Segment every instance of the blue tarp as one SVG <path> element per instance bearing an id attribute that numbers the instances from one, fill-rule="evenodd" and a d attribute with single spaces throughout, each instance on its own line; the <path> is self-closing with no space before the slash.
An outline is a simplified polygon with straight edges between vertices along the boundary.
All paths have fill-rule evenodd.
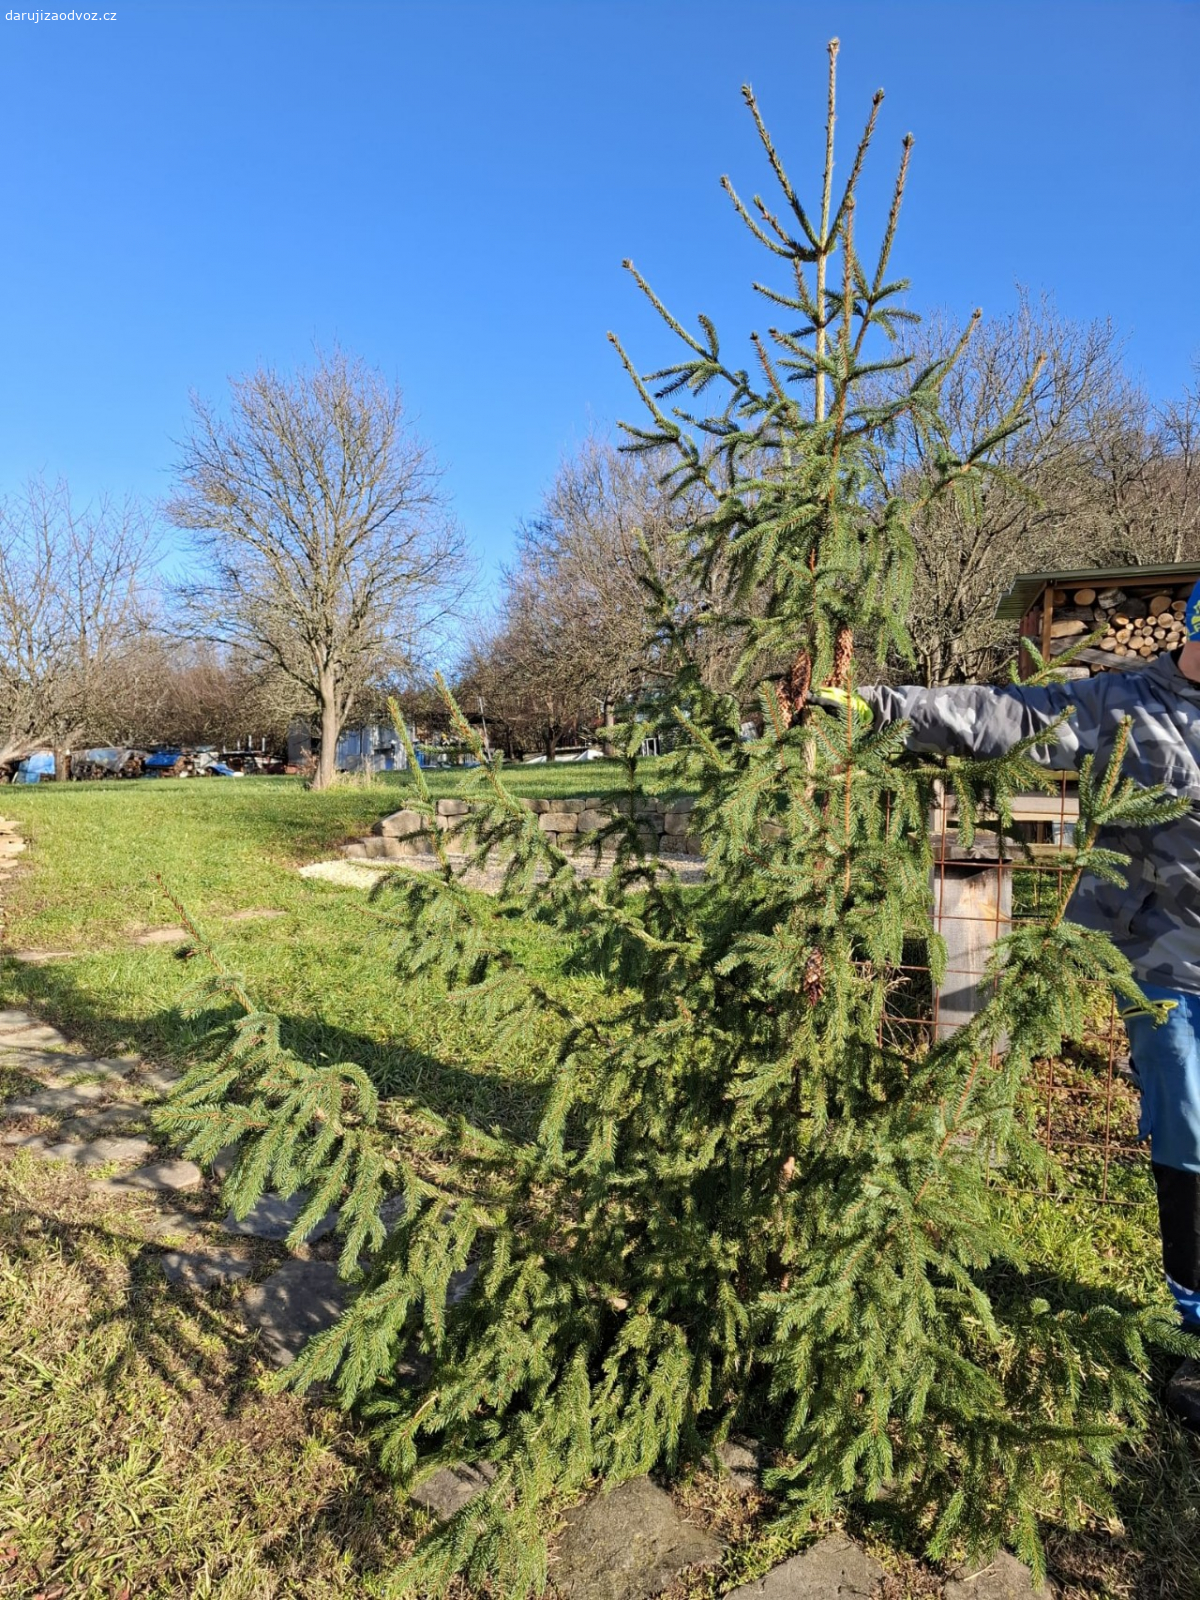
<path id="1" fill-rule="evenodd" d="M 213 762 L 206 769 L 207 773 L 219 776 L 228 776 L 235 777 L 240 775 L 236 770 L 220 762 Z"/>
<path id="2" fill-rule="evenodd" d="M 173 767 L 182 755 L 181 749 L 173 749 L 160 751 L 151 755 L 145 760 L 145 770 L 166 769 Z"/>
<path id="3" fill-rule="evenodd" d="M 31 755 L 21 762 L 13 779 L 14 783 L 24 784 L 37 783 L 43 777 L 53 777 L 55 773 L 55 762 L 53 752 L 41 751 Z"/>

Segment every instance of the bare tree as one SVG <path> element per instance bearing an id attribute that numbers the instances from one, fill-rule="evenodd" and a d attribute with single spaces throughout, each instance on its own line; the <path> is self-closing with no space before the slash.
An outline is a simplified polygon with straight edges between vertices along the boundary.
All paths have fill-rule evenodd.
<path id="1" fill-rule="evenodd" d="M 406 667 L 462 592 L 465 575 L 465 540 L 448 515 L 433 458 L 408 427 L 400 391 L 362 363 L 337 351 L 289 379 L 265 368 L 232 382 L 229 420 L 194 397 L 194 428 L 182 448 L 178 492 L 168 511 L 174 524 L 194 535 L 203 570 L 188 590 L 198 627 L 212 640 L 244 649 L 252 659 L 295 683 L 320 725 L 317 788 L 333 781 L 337 738 L 357 697 L 372 682 Z"/>
<path id="2" fill-rule="evenodd" d="M 66 484 L 33 480 L 20 496 L 0 503 L 0 760 L 15 760 L 46 744 L 60 753 L 86 735 L 103 731 L 129 655 L 145 629 L 146 597 L 143 586 L 153 563 L 154 539 L 146 518 L 134 503 L 118 504 L 105 500 L 77 512 Z"/>
<path id="3" fill-rule="evenodd" d="M 241 653 L 200 641 L 175 637 L 161 627 L 146 632 L 118 661 L 110 689 L 105 698 L 104 732 L 106 741 L 120 745 L 235 743 L 247 736 L 267 738 L 274 747 L 283 743 L 291 721 L 300 708 L 295 683 L 257 667 Z"/>
<path id="4" fill-rule="evenodd" d="M 506 571 L 500 621 L 482 630 L 469 658 L 472 680 L 515 739 L 537 743 L 550 754 L 562 738 L 584 726 L 614 726 L 618 711 L 669 674 L 656 635 L 647 580 L 653 576 L 670 591 L 692 586 L 687 575 L 687 531 L 696 506 L 673 495 L 662 480 L 667 463 L 657 455 L 632 455 L 593 435 L 562 463 L 538 513 L 519 526 L 515 564 Z"/>
<path id="5" fill-rule="evenodd" d="M 996 600 L 1019 570 L 1096 564 L 1120 555 L 1098 461 L 1115 440 L 1137 431 L 1144 414 L 1124 379 L 1119 342 L 1110 323 L 1078 324 L 1062 316 L 1049 298 L 1034 299 L 1023 293 L 1013 315 L 981 323 L 942 389 L 942 409 L 951 431 L 948 440 L 930 440 L 912 431 L 898 437 L 882 473 L 889 486 L 931 470 L 935 451 L 945 446 L 964 458 L 974 442 L 987 437 L 1027 382 L 1032 382 L 1027 425 L 1001 442 L 994 452 L 998 469 L 982 482 L 935 502 L 913 522 L 917 572 L 909 621 L 924 681 L 933 684 L 990 676 L 1014 647 L 1009 624 L 995 621 Z M 954 346 L 962 331 L 942 318 L 925 325 L 910 352 L 919 365 Z"/>
<path id="6" fill-rule="evenodd" d="M 1089 417 L 1089 464 L 1101 497 L 1102 543 L 1117 561 L 1133 565 L 1180 561 L 1200 555 L 1200 386 L 1186 387 L 1179 399 L 1153 407 L 1140 388 L 1124 385 L 1113 404 Z"/>

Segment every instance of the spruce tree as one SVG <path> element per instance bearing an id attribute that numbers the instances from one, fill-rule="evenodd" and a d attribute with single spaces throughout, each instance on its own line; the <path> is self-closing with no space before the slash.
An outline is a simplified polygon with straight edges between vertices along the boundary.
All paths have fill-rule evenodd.
<path id="1" fill-rule="evenodd" d="M 711 691 L 694 662 L 695 628 L 660 590 L 648 596 L 676 673 L 661 710 L 677 732 L 670 777 L 692 791 L 707 870 L 702 886 L 685 888 L 645 850 L 636 822 L 641 770 L 631 755 L 629 803 L 589 845 L 612 852 L 608 874 L 588 879 L 547 839 L 448 696 L 460 738 L 481 756 L 468 826 L 473 861 L 503 861 L 503 888 L 490 898 L 469 891 L 443 848 L 437 872 L 398 871 L 381 895 L 396 923 L 401 981 L 435 969 L 455 995 L 505 1029 L 551 1013 L 561 1038 L 537 1135 L 526 1141 L 379 1095 L 357 1066 L 302 1063 L 281 1048 L 277 1024 L 219 969 L 214 986 L 241 1011 L 216 1057 L 183 1080 L 168 1117 L 200 1159 L 235 1140 L 241 1153 L 226 1190 L 242 1211 L 267 1187 L 312 1193 L 295 1238 L 335 1203 L 352 1301 L 338 1324 L 310 1344 L 291 1372 L 301 1387 L 322 1380 L 371 1423 L 384 1461 L 408 1484 L 451 1461 L 489 1462 L 496 1472 L 481 1496 L 421 1544 L 399 1582 L 409 1594 L 439 1595 L 458 1572 L 523 1596 L 544 1583 L 547 1508 L 639 1473 L 676 1474 L 750 1419 L 781 1452 L 767 1480 L 784 1517 L 802 1522 L 884 1493 L 922 1529 L 933 1557 L 1010 1543 L 1040 1571 L 1039 1519 L 1103 1506 L 1118 1443 L 1145 1414 L 1146 1341 L 1174 1339 L 1162 1315 L 1050 1302 L 1034 1291 L 1003 1195 L 988 1182 L 988 1152 L 1025 1147 L 1013 1102 L 1035 1056 L 1054 1055 L 1081 1023 L 1087 985 L 1100 979 L 1140 1005 L 1128 967 L 1106 938 L 1070 923 L 1068 901 L 1079 872 L 1119 873 L 1121 862 L 1096 844 L 1103 823 L 1163 818 L 1171 803 L 1120 780 L 1121 743 L 1106 771 L 1083 770 L 1075 867 L 1052 913 L 1005 940 L 991 1000 L 971 1024 L 941 1041 L 889 1021 L 890 998 L 915 947 L 937 974 L 942 955 L 930 922 L 929 804 L 937 781 L 953 784 L 967 840 L 985 793 L 1007 827 L 1012 793 L 1045 781 L 1023 746 L 999 761 L 939 763 L 906 755 L 904 725 L 873 727 L 813 705 L 813 685 L 852 685 L 856 636 L 905 656 L 911 518 L 924 495 L 980 493 L 997 434 L 956 458 L 938 416 L 938 390 L 955 357 L 910 372 L 895 348 L 907 285 L 889 267 L 910 155 L 907 141 L 873 267 L 861 255 L 854 199 L 882 99 L 877 95 L 840 193 L 833 187 L 835 46 L 831 46 L 823 180 L 815 208 L 802 204 L 748 89 L 744 93 L 779 194 L 777 206 L 727 190 L 742 223 L 783 270 L 784 287 L 756 284 L 773 320 L 751 339 L 754 368 L 729 365 L 709 319 L 693 333 L 633 274 L 681 347 L 679 359 L 646 376 L 620 352 L 647 410 L 630 447 L 675 450 L 679 491 L 704 494 L 707 516 L 687 533 L 695 567 L 729 585 L 720 617 L 743 645 L 735 693 Z M 523 970 L 514 913 L 554 927 L 571 945 L 573 969 L 603 980 L 602 1015 L 573 1005 Z M 931 471 L 904 499 L 887 495 L 881 465 L 901 416 L 921 430 Z M 415 764 L 412 805 L 434 822 L 434 803 Z M 740 738 L 747 702 L 761 709 L 762 736 Z M 465 1295 L 450 1283 L 468 1265 L 477 1270 Z"/>

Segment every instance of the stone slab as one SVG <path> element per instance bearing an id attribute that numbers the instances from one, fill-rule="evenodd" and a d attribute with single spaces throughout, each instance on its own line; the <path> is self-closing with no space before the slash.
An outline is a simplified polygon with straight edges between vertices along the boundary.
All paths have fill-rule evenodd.
<path id="1" fill-rule="evenodd" d="M 188 1190 L 199 1186 L 203 1179 L 200 1168 L 190 1161 L 175 1160 L 150 1164 L 120 1178 L 99 1182 L 94 1186 L 98 1189 L 103 1186 L 108 1192 L 119 1193 L 133 1190 L 178 1191 Z"/>
<path id="2" fill-rule="evenodd" d="M 88 1140 L 112 1136 L 115 1128 L 127 1133 L 149 1126 L 149 1118 L 141 1108 L 133 1104 L 117 1103 L 70 1118 L 62 1123 L 59 1130 L 66 1138 L 76 1138 Z"/>
<path id="3" fill-rule="evenodd" d="M 68 1048 L 69 1042 L 63 1034 L 49 1025 L 35 1024 L 20 1028 L 15 1027 L 7 1031 L 0 1042 L 5 1050 L 12 1050 L 24 1048 L 42 1049 L 51 1048 L 64 1050 Z"/>
<path id="4" fill-rule="evenodd" d="M 64 1087 L 68 1084 L 65 1076 L 81 1058 L 60 1051 L 28 1048 L 6 1050 L 3 1037 L 0 1037 L 0 1061 L 9 1066 L 33 1075 L 52 1080 L 53 1086 Z"/>
<path id="5" fill-rule="evenodd" d="M 28 1012 L 15 1008 L 0 1008 L 0 1032 L 5 1032 L 15 1029 L 26 1029 L 35 1025 L 35 1020 Z"/>
<path id="6" fill-rule="evenodd" d="M 809 1549 L 770 1570 L 762 1579 L 736 1587 L 725 1600 L 870 1600 L 883 1576 L 882 1566 L 845 1535 L 837 1532 L 828 1536 Z"/>
<path id="7" fill-rule="evenodd" d="M 32 1116 L 59 1116 L 81 1111 L 94 1106 L 106 1098 L 107 1091 L 104 1086 L 95 1084 L 83 1084 L 62 1088 L 43 1088 L 8 1101 L 0 1109 L 0 1116 L 8 1118 Z"/>
<path id="8" fill-rule="evenodd" d="M 179 943 L 189 940 L 191 936 L 185 928 L 179 927 L 160 927 L 147 930 L 135 936 L 133 942 L 138 945 L 151 946 L 160 944 Z"/>
<path id="9" fill-rule="evenodd" d="M 402 809 L 378 821 L 371 830 L 372 835 L 379 837 L 392 837 L 423 832 L 427 827 L 427 819 L 419 812 L 407 809 Z"/>
<path id="10" fill-rule="evenodd" d="M 683 1521 L 672 1499 L 644 1476 L 627 1482 L 569 1512 L 566 1526 L 550 1573 L 562 1600 L 647 1600 L 669 1586 L 684 1568 L 710 1566 L 721 1560 L 722 1546 L 716 1539 Z"/>
<path id="11" fill-rule="evenodd" d="M 301 1191 L 287 1199 L 275 1194 L 263 1195 L 243 1219 L 238 1220 L 230 1210 L 222 1225 L 226 1232 L 236 1235 L 247 1235 L 270 1241 L 284 1241 L 307 1204 L 307 1194 Z M 307 1240 L 315 1240 L 330 1232 L 336 1225 L 336 1212 L 331 1212 L 321 1219 L 307 1236 Z"/>
<path id="12" fill-rule="evenodd" d="M 109 1137 L 83 1142 L 70 1140 L 55 1144 L 48 1144 L 39 1153 L 48 1159 L 67 1161 L 79 1166 L 103 1165 L 115 1162 L 131 1162 L 144 1161 L 153 1154 L 154 1146 L 146 1139 Z"/>
<path id="13" fill-rule="evenodd" d="M 577 831 L 579 814 L 556 810 L 540 814 L 538 818 L 538 826 L 541 831 L 547 833 L 568 833 Z"/>
<path id="14" fill-rule="evenodd" d="M 199 1225 L 197 1218 L 186 1213 L 156 1208 L 138 1217 L 138 1225 L 142 1232 L 153 1238 L 162 1238 L 176 1236 L 186 1237 L 195 1233 Z"/>
<path id="15" fill-rule="evenodd" d="M 1000 1552 L 984 1570 L 970 1569 L 945 1585 L 944 1600 L 1049 1600 L 1054 1593 L 1053 1587 L 1045 1585 L 1035 1588 L 1030 1569 L 1007 1552 Z"/>
<path id="16" fill-rule="evenodd" d="M 412 1502 L 433 1515 L 440 1521 L 447 1521 L 472 1500 L 495 1478 L 495 1467 L 485 1462 L 475 1466 L 459 1463 L 440 1469 L 413 1489 L 410 1495 Z"/>
<path id="17" fill-rule="evenodd" d="M 172 1284 L 201 1292 L 236 1279 L 248 1276 L 252 1270 L 252 1263 L 230 1251 L 217 1249 L 212 1251 L 183 1252 L 173 1251 L 162 1256 L 162 1265 L 165 1276 Z"/>
<path id="18" fill-rule="evenodd" d="M 758 1488 L 761 1459 L 761 1448 L 753 1441 L 743 1441 L 727 1440 L 718 1447 L 716 1453 L 720 1465 L 733 1487 L 741 1493 L 748 1493 Z"/>
<path id="19" fill-rule="evenodd" d="M 180 1080 L 181 1073 L 169 1068 L 146 1068 L 130 1081 L 131 1087 L 139 1089 L 148 1089 L 155 1094 L 164 1096 L 168 1094 Z"/>
<path id="20" fill-rule="evenodd" d="M 114 1083 L 125 1080 L 137 1063 L 134 1058 L 110 1058 L 80 1057 L 73 1061 L 69 1069 L 64 1067 L 63 1071 L 72 1074 L 78 1074 Z"/>
<path id="21" fill-rule="evenodd" d="M 332 1265 L 319 1261 L 291 1260 L 270 1277 L 249 1290 L 239 1303 L 239 1313 L 247 1329 L 259 1332 L 261 1348 L 271 1363 L 281 1367 L 291 1364 L 309 1338 L 334 1324 L 345 1305 L 345 1288 Z"/>

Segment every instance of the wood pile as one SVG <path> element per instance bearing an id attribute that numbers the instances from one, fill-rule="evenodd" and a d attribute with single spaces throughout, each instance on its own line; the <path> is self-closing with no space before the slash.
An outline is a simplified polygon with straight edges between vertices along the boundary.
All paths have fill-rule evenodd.
<path id="1" fill-rule="evenodd" d="M 1168 588 L 1135 590 L 1119 588 L 1099 590 L 1087 586 L 1071 590 L 1057 589 L 1047 596 L 1053 606 L 1050 630 L 1050 656 L 1059 656 L 1088 634 L 1101 634 L 1095 646 L 1082 651 L 1076 659 L 1093 668 L 1116 670 L 1135 667 L 1165 651 L 1173 652 L 1186 642 L 1185 611 L 1191 584 Z"/>
<path id="2" fill-rule="evenodd" d="M 97 781 L 107 779 L 129 779 L 142 777 L 146 758 L 143 752 L 130 749 L 100 749 L 80 752 L 72 756 L 70 767 L 70 778 L 81 781 Z"/>

